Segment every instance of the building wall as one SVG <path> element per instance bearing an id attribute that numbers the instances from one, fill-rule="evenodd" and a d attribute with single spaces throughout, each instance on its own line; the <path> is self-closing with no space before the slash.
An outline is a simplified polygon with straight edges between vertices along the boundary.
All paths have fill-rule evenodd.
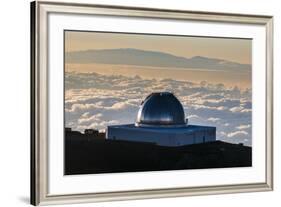
<path id="1" fill-rule="evenodd" d="M 121 126 L 108 126 L 106 138 L 114 140 L 122 140 L 142 142 L 149 142 L 154 143 L 158 145 L 165 146 L 178 146 L 187 145 L 206 142 L 215 141 L 216 139 L 216 127 L 203 127 L 199 129 L 193 130 L 189 130 L 188 127 L 184 133 L 182 130 L 176 131 L 174 130 L 170 132 L 166 130 L 160 129 L 156 130 L 152 130 L 145 128 L 139 128 L 137 127 L 133 128 L 129 127 L 120 125 Z"/>

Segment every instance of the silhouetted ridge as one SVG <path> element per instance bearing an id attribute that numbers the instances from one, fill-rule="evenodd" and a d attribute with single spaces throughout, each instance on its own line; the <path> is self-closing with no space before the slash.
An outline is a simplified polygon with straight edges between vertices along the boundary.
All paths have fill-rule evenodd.
<path id="1" fill-rule="evenodd" d="M 241 144 L 233 144 L 219 141 L 176 147 L 170 147 L 160 146 L 150 143 L 109 140 L 105 139 L 105 133 L 101 133 L 95 130 L 83 133 L 72 131 L 68 128 L 65 132 L 65 175 L 76 174 L 109 173 L 120 172 L 154 171 L 167 170 L 197 169 L 212 168 L 243 167 L 248 167 L 252 165 L 252 148 Z"/>

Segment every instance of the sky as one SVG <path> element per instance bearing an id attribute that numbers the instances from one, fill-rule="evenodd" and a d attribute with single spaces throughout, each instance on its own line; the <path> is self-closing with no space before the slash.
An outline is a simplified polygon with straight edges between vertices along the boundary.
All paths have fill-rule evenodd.
<path id="1" fill-rule="evenodd" d="M 91 32 L 69 31 L 65 31 L 65 45 L 66 59 L 65 70 L 68 72 L 93 72 L 106 75 L 126 75 L 132 77 L 136 75 L 146 78 L 152 78 L 156 79 L 171 78 L 177 80 L 182 80 L 196 82 L 206 81 L 212 83 L 222 83 L 228 86 L 237 86 L 240 88 L 251 88 L 251 47 L 252 41 L 248 39 L 215 38 L 179 36 L 131 34 L 117 33 Z M 195 64 L 193 59 L 199 56 L 204 58 L 204 60 L 198 59 Z M 208 58 L 212 58 L 212 63 L 209 62 Z"/>
<path id="2" fill-rule="evenodd" d="M 74 31 L 65 31 L 65 48 L 66 52 L 73 51 L 79 51 L 97 49 L 129 48 L 136 48 L 146 50 L 158 51 L 170 53 L 175 55 L 189 58 L 195 56 L 200 56 L 223 59 L 240 63 L 249 64 L 251 63 L 251 40 L 247 39 L 216 38 L 196 37 L 183 36 L 159 35 L 128 34 L 122 33 L 87 32 Z"/>

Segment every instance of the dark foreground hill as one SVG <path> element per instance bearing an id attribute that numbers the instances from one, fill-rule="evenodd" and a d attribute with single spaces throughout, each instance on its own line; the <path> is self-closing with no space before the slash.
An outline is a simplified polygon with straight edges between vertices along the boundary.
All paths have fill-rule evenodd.
<path id="1" fill-rule="evenodd" d="M 94 137 L 91 135 L 87 135 L 76 132 L 66 132 L 65 143 L 65 175 L 78 174 L 107 173 L 120 172 L 154 171 L 167 170 L 194 169 L 215 168 L 238 167 L 246 167 L 252 165 L 252 151 L 251 147 L 244 146 L 240 144 L 232 144 L 220 141 L 177 147 L 171 147 L 159 146 L 149 143 L 134 142 L 111 140 L 105 140 L 103 134 Z"/>

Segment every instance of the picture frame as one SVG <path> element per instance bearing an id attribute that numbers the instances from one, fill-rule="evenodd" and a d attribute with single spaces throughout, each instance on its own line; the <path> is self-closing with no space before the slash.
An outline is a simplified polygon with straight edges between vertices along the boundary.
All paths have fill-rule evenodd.
<path id="1" fill-rule="evenodd" d="M 92 202 L 171 197 L 216 194 L 248 192 L 267 191 L 273 190 L 273 16 L 205 12 L 201 11 L 167 10 L 163 9 L 83 4 L 40 1 L 31 2 L 31 205 L 38 205 Z M 244 180 L 240 182 L 228 183 L 202 184 L 187 186 L 174 186 L 170 184 L 165 187 L 154 184 L 153 188 L 148 186 L 144 187 L 127 188 L 122 190 L 115 190 L 119 187 L 92 191 L 88 189 L 83 192 L 68 191 L 64 190 L 73 184 L 81 183 L 76 189 L 86 188 L 77 176 L 67 178 L 69 183 L 59 180 L 53 172 L 54 157 L 58 155 L 52 152 L 54 146 L 59 153 L 63 154 L 63 147 L 54 145 L 53 138 L 63 134 L 54 132 L 57 126 L 55 122 L 50 121 L 51 114 L 63 109 L 63 104 L 58 107 L 53 105 L 51 101 L 64 94 L 59 87 L 50 83 L 59 76 L 51 76 L 52 68 L 59 68 L 52 63 L 56 60 L 51 55 L 57 56 L 62 62 L 63 52 L 57 51 L 53 53 L 53 44 L 63 44 L 53 38 L 52 31 L 67 30 L 63 22 L 67 20 L 74 24 L 77 16 L 88 17 L 97 16 L 103 18 L 121 19 L 125 22 L 129 19 L 141 19 L 154 21 L 169 22 L 175 25 L 180 23 L 184 24 L 190 22 L 201 23 L 206 25 L 219 24 L 222 28 L 228 25 L 241 25 L 245 27 L 257 27 L 255 31 L 261 32 L 261 38 L 257 38 L 257 44 L 263 44 L 263 47 L 254 47 L 253 50 L 264 49 L 261 53 L 263 62 L 261 74 L 267 74 L 262 78 L 264 85 L 259 86 L 265 93 L 255 94 L 257 85 L 253 83 L 254 98 L 260 98 L 264 113 L 261 117 L 259 113 L 255 115 L 257 126 L 262 126 L 264 134 L 259 135 L 261 142 L 266 144 L 259 149 L 263 148 L 259 162 L 261 167 L 254 172 L 251 181 Z M 52 19 L 51 15 L 61 17 L 60 22 Z M 253 64 L 253 73 L 257 73 L 258 64 Z M 59 93 L 54 96 L 52 87 L 58 88 Z M 78 25 L 77 29 L 83 29 L 83 25 Z M 185 175 L 185 169 L 178 172 Z M 256 173 L 260 179 L 254 179 Z M 167 176 L 173 177 L 173 172 Z M 60 67 L 61 74 L 64 68 Z M 64 172 L 59 172 L 62 177 Z M 61 80 L 56 80 L 62 84 Z M 264 41 L 260 41 L 264 37 Z"/>

